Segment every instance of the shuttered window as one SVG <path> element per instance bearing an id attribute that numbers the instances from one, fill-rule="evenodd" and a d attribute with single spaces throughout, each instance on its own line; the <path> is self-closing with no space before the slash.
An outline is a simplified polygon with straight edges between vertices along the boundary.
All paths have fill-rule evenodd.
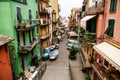
<path id="1" fill-rule="evenodd" d="M 117 6 L 117 0 L 111 0 L 110 7 L 110 13 L 116 12 Z"/>
<path id="2" fill-rule="evenodd" d="M 17 19 L 18 23 L 21 23 L 22 21 L 21 8 L 20 7 L 16 7 L 17 15 Z"/>
<path id="3" fill-rule="evenodd" d="M 113 19 L 109 19 L 108 24 L 108 28 L 106 29 L 105 34 L 106 34 L 111 37 L 113 37 L 114 29 L 115 20 Z"/>

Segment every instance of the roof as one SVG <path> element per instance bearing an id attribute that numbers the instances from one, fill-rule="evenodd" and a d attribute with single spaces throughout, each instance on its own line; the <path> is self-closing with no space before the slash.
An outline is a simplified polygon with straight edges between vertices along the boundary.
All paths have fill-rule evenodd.
<path id="1" fill-rule="evenodd" d="M 120 49 L 106 42 L 103 42 L 99 44 L 94 46 L 93 48 L 105 59 L 118 70 L 120 71 Z"/>
<path id="2" fill-rule="evenodd" d="M 0 46 L 1 46 L 8 43 L 13 40 L 13 39 L 4 35 L 0 34 Z"/>

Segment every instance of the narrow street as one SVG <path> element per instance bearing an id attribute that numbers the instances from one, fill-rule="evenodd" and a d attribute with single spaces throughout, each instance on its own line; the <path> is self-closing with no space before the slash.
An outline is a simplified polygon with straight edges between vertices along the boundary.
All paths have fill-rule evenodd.
<path id="1" fill-rule="evenodd" d="M 71 80 L 70 75 L 69 66 L 69 62 L 70 62 L 72 71 L 73 75 L 72 73 L 73 79 L 74 80 L 78 80 L 79 77 L 80 80 L 84 80 L 84 75 L 81 70 L 81 64 L 82 66 L 81 61 L 79 64 L 78 59 L 80 62 L 80 59 L 78 57 L 80 56 L 77 55 L 77 60 L 76 61 L 72 61 L 71 62 L 68 57 L 69 51 L 65 49 L 67 48 L 65 47 L 66 45 L 67 39 L 65 39 L 60 43 L 59 54 L 59 55 L 57 59 L 53 61 L 48 60 L 47 63 L 47 68 L 41 79 L 42 80 Z"/>
<path id="2" fill-rule="evenodd" d="M 59 54 L 59 55 L 57 59 L 53 61 L 48 60 L 47 63 L 47 68 L 41 79 L 42 80 L 70 80 L 69 71 L 69 62 L 68 55 L 69 51 L 65 49 L 67 48 L 65 47 L 66 43 L 66 40 L 64 40 L 60 43 Z"/>

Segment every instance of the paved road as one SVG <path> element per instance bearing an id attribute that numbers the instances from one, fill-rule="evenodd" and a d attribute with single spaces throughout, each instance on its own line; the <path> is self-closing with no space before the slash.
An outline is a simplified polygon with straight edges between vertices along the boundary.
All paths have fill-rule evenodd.
<path id="1" fill-rule="evenodd" d="M 69 51 L 65 49 L 67 48 L 65 47 L 66 43 L 66 40 L 65 39 L 60 43 L 59 54 L 59 55 L 57 59 L 53 61 L 49 61 L 48 59 L 47 64 L 47 68 L 44 74 L 41 79 L 42 80 L 70 80 L 69 69 L 68 65 L 69 67 L 69 62 L 68 55 Z"/>

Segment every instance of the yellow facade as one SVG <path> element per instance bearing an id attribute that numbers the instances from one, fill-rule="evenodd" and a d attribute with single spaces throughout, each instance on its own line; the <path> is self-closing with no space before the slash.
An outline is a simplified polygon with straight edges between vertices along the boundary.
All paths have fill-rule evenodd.
<path id="1" fill-rule="evenodd" d="M 59 16 L 59 7 L 58 0 L 50 0 L 49 5 L 51 5 L 51 6 L 54 11 L 55 9 L 56 15 L 57 20 Z"/>

